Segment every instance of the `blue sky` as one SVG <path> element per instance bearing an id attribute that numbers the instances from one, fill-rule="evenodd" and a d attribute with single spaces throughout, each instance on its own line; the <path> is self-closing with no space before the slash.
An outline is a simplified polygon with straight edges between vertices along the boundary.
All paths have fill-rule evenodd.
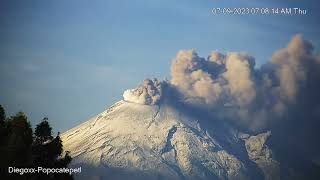
<path id="1" fill-rule="evenodd" d="M 314 44 L 318 51 L 320 46 L 320 27 L 317 21 L 320 17 L 318 9 L 319 5 L 316 1 L 287 0 L 277 1 L 240 0 L 235 1 L 213 0 L 126 0 L 82 1 L 66 0 L 47 1 L 43 0 L 35 1 L 6 1 L 0 0 L 0 102 L 7 110 L 9 115 L 21 110 L 27 113 L 33 125 L 41 121 L 44 116 L 48 116 L 49 120 L 56 131 L 64 131 L 88 119 L 122 98 L 122 94 L 125 89 L 136 87 L 145 77 L 170 78 L 170 64 L 179 49 L 196 49 L 201 57 L 207 57 L 212 50 L 219 50 L 223 52 L 234 51 L 245 51 L 256 57 L 257 65 L 262 64 L 267 61 L 275 50 L 285 46 L 294 34 L 300 33 Z M 211 14 L 211 9 L 215 7 L 298 7 L 308 9 L 308 14 L 303 16 L 293 15 L 289 16 L 281 15 L 252 15 L 248 16 L 216 15 Z"/>

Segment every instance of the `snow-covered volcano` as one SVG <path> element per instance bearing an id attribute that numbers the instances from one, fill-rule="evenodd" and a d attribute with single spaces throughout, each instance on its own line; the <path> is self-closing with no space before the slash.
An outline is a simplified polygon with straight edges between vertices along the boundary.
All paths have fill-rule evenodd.
<path id="1" fill-rule="evenodd" d="M 123 95 L 123 99 L 95 117 L 84 123 L 62 134 L 64 149 L 71 152 L 73 166 L 83 166 L 83 171 L 77 178 L 87 179 L 91 177 L 101 179 L 261 179 L 320 179 L 319 167 L 312 163 L 319 155 L 320 147 L 318 141 L 319 134 L 320 102 L 319 98 L 320 76 L 320 56 L 314 52 L 312 43 L 303 39 L 301 35 L 295 35 L 287 46 L 275 52 L 269 61 L 256 69 L 255 64 L 255 58 L 246 53 L 231 52 L 226 54 L 214 51 L 207 58 L 202 58 L 193 50 L 180 50 L 172 61 L 170 81 L 146 80 L 138 88 L 126 90 Z"/>
<path id="2" fill-rule="evenodd" d="M 271 133 L 267 132 L 252 136 L 242 133 L 231 126 L 220 122 L 208 122 L 207 116 L 199 116 L 184 106 L 164 98 L 156 104 L 146 105 L 122 100 L 86 122 L 62 134 L 64 149 L 71 152 L 73 158 L 72 166 L 82 166 L 82 174 L 76 175 L 76 179 L 195 179 L 261 179 L 265 177 L 269 179 L 278 179 L 279 163 L 272 158 L 272 153 L 266 144 L 267 140 Z M 147 96 L 144 90 L 140 88 L 138 95 Z"/>

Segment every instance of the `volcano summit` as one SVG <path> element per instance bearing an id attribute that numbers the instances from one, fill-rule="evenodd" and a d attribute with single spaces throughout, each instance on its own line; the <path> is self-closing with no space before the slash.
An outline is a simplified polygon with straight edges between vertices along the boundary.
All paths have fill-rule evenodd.
<path id="1" fill-rule="evenodd" d="M 102 179 L 222 179 L 252 179 L 271 176 L 273 180 L 278 174 L 268 174 L 278 168 L 278 162 L 272 158 L 272 152 L 266 144 L 270 132 L 263 133 L 253 136 L 243 133 L 223 123 L 208 123 L 204 116 L 198 117 L 182 105 L 177 104 L 163 98 L 157 104 L 151 105 L 140 104 L 123 100 L 118 102 L 92 119 L 62 134 L 65 149 L 71 152 L 74 166 L 82 166 L 89 170 L 80 174 L 80 178 L 85 179 L 89 177 L 98 177 Z M 151 99 L 147 93 L 145 86 L 129 91 Z M 124 94 L 125 100 L 128 95 L 127 90 Z"/>
<path id="2" fill-rule="evenodd" d="M 214 50 L 207 59 L 199 57 L 195 50 L 184 50 L 179 52 L 172 62 L 171 71 L 172 80 L 168 81 L 162 81 L 146 79 L 143 84 L 134 89 L 126 90 L 123 95 L 123 99 L 93 118 L 62 134 L 64 149 L 71 152 L 73 158 L 72 166 L 83 166 L 83 172 L 75 178 L 82 179 L 238 179 L 312 179 L 319 176 L 319 168 L 314 160 L 319 157 L 320 147 L 318 142 L 320 123 L 320 56 L 313 53 L 313 47 L 311 43 L 303 39 L 301 35 L 296 35 L 286 47 L 275 52 L 270 60 L 259 68 L 255 68 L 255 58 L 245 53 L 232 53 L 223 54 Z"/>

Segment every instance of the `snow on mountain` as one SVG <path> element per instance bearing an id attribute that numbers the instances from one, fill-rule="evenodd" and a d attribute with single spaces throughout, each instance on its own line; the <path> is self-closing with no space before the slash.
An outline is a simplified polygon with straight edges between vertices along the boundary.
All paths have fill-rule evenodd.
<path id="1" fill-rule="evenodd" d="M 86 122 L 62 134 L 64 149 L 71 152 L 73 159 L 71 166 L 83 166 L 82 174 L 76 175 L 76 179 L 259 179 L 263 177 L 263 173 L 267 173 L 277 167 L 278 163 L 272 159 L 272 153 L 266 144 L 266 140 L 270 136 L 270 132 L 252 136 L 240 132 L 226 125 L 218 125 L 214 128 L 208 128 L 205 123 L 201 124 L 201 119 L 194 116 L 167 101 L 163 101 L 155 105 L 145 105 L 122 100 Z M 272 173 L 272 177 L 264 176 L 274 180 L 277 175 Z"/>
<path id="2" fill-rule="evenodd" d="M 137 88 L 124 91 L 123 99 L 95 117 L 84 123 L 62 134 L 64 149 L 71 152 L 73 158 L 72 166 L 83 166 L 83 172 L 75 178 L 82 179 L 238 179 L 281 179 L 299 179 L 319 179 L 319 168 L 308 161 L 317 161 L 315 157 L 319 157 L 317 141 L 319 133 L 319 104 L 317 100 L 319 93 L 319 56 L 313 52 L 313 47 L 311 42 L 304 40 L 301 35 L 296 35 L 286 47 L 275 52 L 270 61 L 255 69 L 255 58 L 245 53 L 230 53 L 224 54 L 214 51 L 207 59 L 201 57 L 193 50 L 180 50 L 172 61 L 170 81 L 145 80 L 143 84 Z M 267 128 L 272 131 L 268 131 L 263 133 Z M 247 134 L 242 131 L 251 132 Z"/>

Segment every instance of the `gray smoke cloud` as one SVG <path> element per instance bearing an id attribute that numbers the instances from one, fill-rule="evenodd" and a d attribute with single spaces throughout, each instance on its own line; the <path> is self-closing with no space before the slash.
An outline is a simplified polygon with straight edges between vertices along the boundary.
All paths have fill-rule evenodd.
<path id="1" fill-rule="evenodd" d="M 171 83 L 182 95 L 184 103 L 207 109 L 216 113 L 216 118 L 225 119 L 232 121 L 238 125 L 252 131 L 259 131 L 265 129 L 274 121 L 281 119 L 287 113 L 289 108 L 298 104 L 297 99 L 300 94 L 308 91 L 308 80 L 319 81 L 320 75 L 319 56 L 313 54 L 313 47 L 311 43 L 303 39 L 301 35 L 296 35 L 286 47 L 275 52 L 270 60 L 259 68 L 255 68 L 255 58 L 245 53 L 232 52 L 224 54 L 217 51 L 213 51 L 207 59 L 201 57 L 193 50 L 183 50 L 178 52 L 172 63 L 171 70 L 172 79 Z"/>
<path id="2" fill-rule="evenodd" d="M 126 90 L 123 95 L 124 100 L 140 104 L 156 105 L 163 99 L 168 99 L 189 106 L 195 112 L 201 113 L 206 112 L 206 119 L 214 121 L 228 122 L 246 132 L 255 134 L 267 130 L 272 130 L 271 141 L 280 148 L 283 156 L 287 156 L 292 149 L 308 159 L 320 159 L 320 143 L 315 143 L 320 134 L 320 55 L 315 54 L 313 46 L 309 41 L 303 39 L 301 35 L 295 35 L 284 49 L 277 50 L 265 64 L 259 67 L 255 67 L 255 58 L 246 53 L 231 52 L 224 54 L 215 50 L 206 58 L 202 58 L 193 50 L 180 50 L 172 61 L 171 72 L 172 79 L 169 81 L 145 80 L 143 84 L 136 89 Z"/>
<path id="3" fill-rule="evenodd" d="M 279 157 L 286 158 L 289 163 L 303 169 L 305 159 L 313 161 L 320 158 L 320 145 L 318 141 L 320 133 L 320 55 L 315 54 L 313 46 L 309 41 L 303 39 L 301 35 L 295 35 L 287 46 L 277 51 L 271 56 L 270 60 L 260 67 L 255 67 L 255 58 L 246 53 L 231 52 L 224 54 L 215 50 L 206 58 L 202 58 L 193 50 L 180 50 L 172 61 L 171 72 L 172 79 L 169 81 L 145 80 L 143 84 L 136 89 L 126 90 L 123 95 L 124 100 L 140 104 L 155 105 L 162 101 L 169 100 L 182 105 L 196 115 L 204 116 L 209 122 L 221 122 L 230 124 L 249 134 L 256 134 L 267 130 L 272 132 L 270 139 L 273 148 L 277 153 Z"/>
<path id="4" fill-rule="evenodd" d="M 286 47 L 275 52 L 272 56 L 270 60 L 259 68 L 255 67 L 255 58 L 246 53 L 231 52 L 224 54 L 215 50 L 206 58 L 199 57 L 197 53 L 193 50 L 182 50 L 178 52 L 171 65 L 171 73 L 172 79 L 168 82 L 146 79 L 142 85 L 135 89 L 126 90 L 123 95 L 124 100 L 140 104 L 151 105 L 157 104 L 163 97 L 163 85 L 168 83 L 170 88 L 177 89 L 181 102 L 210 112 L 215 115 L 211 119 L 226 120 L 248 131 L 257 132 L 268 129 L 279 121 L 285 121 L 282 119 L 288 119 L 293 108 L 304 114 L 313 114 L 312 119 L 320 118 L 320 105 L 318 92 L 320 92 L 320 56 L 313 53 L 313 45 L 308 41 L 304 40 L 301 35 L 295 35 Z M 289 117 L 294 121 L 296 117 Z"/>
<path id="5" fill-rule="evenodd" d="M 165 82 L 160 82 L 156 79 L 151 80 L 149 79 L 145 79 L 142 85 L 135 89 L 129 89 L 127 90 L 123 93 L 123 97 L 125 101 L 132 102 L 140 104 L 149 105 L 153 105 L 157 104 L 160 100 L 162 95 L 162 84 Z"/>
<path id="6" fill-rule="evenodd" d="M 300 167 L 303 161 L 300 158 L 309 160 L 320 159 L 320 145 L 318 141 L 320 133 L 320 55 L 314 53 L 314 46 L 300 35 L 296 35 L 291 40 L 286 47 L 276 51 L 271 57 L 270 60 L 260 67 L 255 67 L 255 58 L 245 53 L 232 52 L 224 54 L 214 50 L 208 58 L 199 57 L 197 53 L 193 50 L 180 50 L 172 62 L 171 71 L 172 78 L 171 81 L 172 86 L 181 94 L 181 101 L 186 104 L 190 105 L 205 111 L 210 112 L 207 118 L 213 121 L 221 121 L 230 123 L 238 127 L 243 130 L 253 134 L 268 130 L 272 130 L 271 142 L 281 157 L 287 157 L 287 159 L 296 159 L 291 162 Z"/>
<path id="7" fill-rule="evenodd" d="M 172 63 L 171 70 L 172 78 L 171 83 L 178 88 L 185 98 L 185 102 L 201 104 L 206 104 L 213 105 L 218 99 L 222 92 L 222 88 L 219 83 L 217 83 L 210 73 L 205 70 L 208 62 L 204 58 L 200 58 L 195 51 L 191 50 L 185 51 L 179 51 L 176 57 Z"/>
<path id="8" fill-rule="evenodd" d="M 194 50 L 181 50 L 172 63 L 171 70 L 172 78 L 171 83 L 178 88 L 178 89 L 184 96 L 186 102 L 210 105 L 214 105 L 218 103 L 229 103 L 231 102 L 241 106 L 247 105 L 254 100 L 256 95 L 255 88 L 255 84 L 253 80 L 252 73 L 255 63 L 254 58 L 246 54 L 240 53 L 229 53 L 225 55 L 215 51 L 209 56 L 208 60 L 199 57 Z M 220 98 L 227 98 L 227 99 L 223 100 Z"/>

